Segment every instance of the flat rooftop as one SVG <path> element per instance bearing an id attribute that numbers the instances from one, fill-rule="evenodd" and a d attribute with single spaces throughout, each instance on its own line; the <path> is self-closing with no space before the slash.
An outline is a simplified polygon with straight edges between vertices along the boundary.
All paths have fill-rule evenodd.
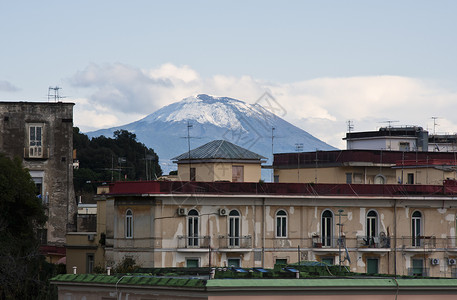
<path id="1" fill-rule="evenodd" d="M 221 182 L 157 181 L 121 181 L 110 184 L 108 195 L 115 196 L 141 196 L 158 194 L 187 194 L 210 195 L 265 195 L 288 196 L 286 195 L 304 196 L 308 195 L 315 196 L 389 196 L 402 197 L 418 195 L 419 196 L 447 196 L 451 197 L 457 195 L 457 182 L 453 180 L 445 180 L 443 185 L 433 185 L 369 184 L 325 184 L 303 183 L 243 183 Z"/>

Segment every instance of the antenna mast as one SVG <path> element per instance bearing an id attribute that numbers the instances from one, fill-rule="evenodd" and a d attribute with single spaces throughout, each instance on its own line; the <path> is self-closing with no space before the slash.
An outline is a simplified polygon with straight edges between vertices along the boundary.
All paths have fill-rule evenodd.
<path id="1" fill-rule="evenodd" d="M 296 143 L 295 146 L 295 148 L 297 152 L 297 183 L 300 183 L 300 174 L 299 170 L 300 166 L 300 151 L 304 150 L 303 149 L 303 143 Z"/>
<path id="2" fill-rule="evenodd" d="M 271 130 L 271 135 L 272 151 L 272 159 L 271 163 L 272 165 L 272 169 L 271 182 L 274 182 L 274 170 L 273 166 L 274 158 L 274 133 L 275 127 L 272 127 Z"/>
<path id="3" fill-rule="evenodd" d="M 191 125 L 189 120 L 187 123 L 187 134 L 188 146 L 188 150 L 189 168 L 189 181 L 192 181 L 192 173 L 191 175 L 192 168 L 191 164 L 190 149 L 191 151 L 190 144 L 190 130 L 193 126 L 192 123 Z"/>
<path id="4" fill-rule="evenodd" d="M 350 120 L 348 120 L 347 123 L 347 127 L 348 133 L 352 133 L 351 132 L 354 128 L 353 122 Z"/>
<path id="5" fill-rule="evenodd" d="M 59 95 L 59 90 L 61 90 L 61 87 L 56 86 L 54 87 L 49 87 L 48 90 L 48 102 L 50 102 L 50 99 L 53 98 L 54 100 L 54 102 L 60 102 L 63 97 Z"/>
<path id="6" fill-rule="evenodd" d="M 436 120 L 440 117 L 431 117 L 433 120 L 433 135 L 437 134 L 436 133 L 436 132 L 435 130 L 437 125 L 440 125 L 436 123 Z"/>

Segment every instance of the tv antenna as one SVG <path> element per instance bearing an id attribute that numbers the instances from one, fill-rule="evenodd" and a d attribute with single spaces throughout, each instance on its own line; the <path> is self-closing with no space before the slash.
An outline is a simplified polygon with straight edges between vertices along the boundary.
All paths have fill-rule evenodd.
<path id="1" fill-rule="evenodd" d="M 297 183 L 300 183 L 300 174 L 299 170 L 300 166 L 300 152 L 303 151 L 303 143 L 296 143 L 295 145 L 295 149 L 297 152 Z"/>
<path id="2" fill-rule="evenodd" d="M 190 121 L 187 121 L 187 136 L 185 137 L 180 137 L 187 139 L 188 147 L 188 151 L 189 169 L 189 181 L 193 181 L 192 179 L 191 172 L 192 168 L 191 161 L 191 157 L 190 152 L 191 154 L 191 148 L 190 141 L 193 137 L 195 139 L 199 139 L 202 137 L 194 137 L 190 136 L 190 129 L 194 128 L 193 127 L 193 123 L 192 125 Z"/>
<path id="3" fill-rule="evenodd" d="M 353 121 L 349 120 L 347 122 L 347 129 L 350 134 L 351 132 L 354 128 L 354 126 Z"/>
<path id="4" fill-rule="evenodd" d="M 66 97 L 60 96 L 59 92 L 62 88 L 57 86 L 53 87 L 50 86 L 48 89 L 48 102 L 50 102 L 50 99 L 53 98 L 54 100 L 54 102 L 59 102 L 62 100 L 59 100 Z"/>
<path id="5" fill-rule="evenodd" d="M 392 123 L 396 123 L 400 121 L 397 120 L 386 120 L 388 121 L 383 121 L 379 123 L 388 123 L 388 128 L 392 128 Z"/>
<path id="6" fill-rule="evenodd" d="M 274 170 L 273 166 L 274 160 L 274 132 L 276 128 L 273 125 L 271 128 L 271 135 L 272 158 L 271 165 L 272 165 L 271 182 L 274 182 Z"/>
<path id="7" fill-rule="evenodd" d="M 440 117 L 431 117 L 432 120 L 433 118 L 433 135 L 434 135 L 436 134 L 435 129 L 436 131 L 436 126 L 440 125 L 436 123 L 436 120 Z"/>

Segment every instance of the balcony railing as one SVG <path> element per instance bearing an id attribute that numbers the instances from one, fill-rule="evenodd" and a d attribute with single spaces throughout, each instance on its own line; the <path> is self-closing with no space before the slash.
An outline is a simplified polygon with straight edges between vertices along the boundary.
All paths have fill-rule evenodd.
<path id="1" fill-rule="evenodd" d="M 209 248 L 210 242 L 210 237 L 208 236 L 178 236 L 178 248 Z"/>
<path id="2" fill-rule="evenodd" d="M 357 248 L 390 248 L 391 246 L 391 237 L 385 236 L 357 236 Z"/>
<path id="3" fill-rule="evenodd" d="M 411 276 L 420 276 L 425 277 L 429 276 L 429 268 L 419 267 L 411 267 L 413 268 L 408 268 L 408 275 Z"/>
<path id="4" fill-rule="evenodd" d="M 219 248 L 252 248 L 252 238 L 249 234 L 248 236 L 233 237 L 223 236 L 219 236 Z"/>
<path id="5" fill-rule="evenodd" d="M 318 236 L 312 238 L 313 241 L 312 246 L 314 248 L 339 248 L 339 247 L 343 248 L 348 246 L 346 237 L 343 236 L 339 238 L 338 237 L 326 236 L 322 237 Z"/>
<path id="6" fill-rule="evenodd" d="M 400 246 L 404 248 L 416 248 L 431 249 L 436 248 L 436 237 L 434 236 L 404 236 L 400 238 L 399 242 L 399 246 Z"/>
<path id="7" fill-rule="evenodd" d="M 256 247 L 262 247 L 280 249 L 300 248 L 303 249 L 318 249 L 323 248 L 338 249 L 341 244 L 341 248 L 356 249 L 372 248 L 377 249 L 393 249 L 395 245 L 399 249 L 409 249 L 412 251 L 432 249 L 451 251 L 457 251 L 457 238 L 453 237 L 438 238 L 434 236 L 416 236 L 418 237 L 406 236 L 398 237 L 395 244 L 395 238 L 387 236 L 371 237 L 364 236 L 346 237 L 329 237 L 324 238 L 317 236 L 306 238 L 269 238 L 257 240 L 256 245 L 251 235 L 236 237 L 230 237 L 223 235 L 217 237 L 212 246 L 223 249 L 237 248 L 246 249 Z M 210 244 L 210 236 L 178 236 L 178 248 L 208 248 Z"/>

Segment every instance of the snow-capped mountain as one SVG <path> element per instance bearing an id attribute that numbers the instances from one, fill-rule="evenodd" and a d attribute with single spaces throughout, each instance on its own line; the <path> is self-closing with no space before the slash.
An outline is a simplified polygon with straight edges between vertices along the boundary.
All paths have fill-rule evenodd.
<path id="1" fill-rule="evenodd" d="M 303 144 L 303 151 L 328 150 L 336 149 L 284 120 L 258 104 L 251 105 L 239 100 L 225 97 L 215 97 L 204 94 L 200 94 L 196 96 L 186 98 L 181 101 L 166 106 L 138 121 L 121 126 L 87 133 L 90 138 L 102 135 L 112 137 L 114 131 L 121 129 L 127 130 L 136 134 L 138 140 L 156 151 L 159 155 L 160 163 L 165 174 L 178 167 L 170 162 L 171 158 L 188 151 L 188 124 L 193 125 L 189 128 L 191 149 L 195 148 L 213 140 L 224 139 L 252 151 L 269 158 L 268 164 L 272 164 L 272 132 L 274 153 L 294 152 L 297 143 Z"/>

